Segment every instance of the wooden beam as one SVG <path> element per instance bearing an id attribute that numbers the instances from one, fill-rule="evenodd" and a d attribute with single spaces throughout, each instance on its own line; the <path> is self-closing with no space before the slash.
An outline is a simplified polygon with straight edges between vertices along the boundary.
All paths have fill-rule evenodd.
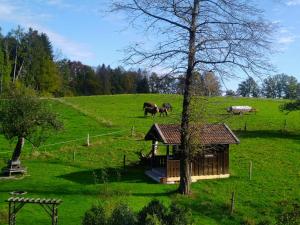
<path id="1" fill-rule="evenodd" d="M 8 219 L 9 225 L 15 225 L 16 223 L 16 215 L 23 207 L 26 203 L 28 203 L 39 204 L 51 218 L 52 222 L 52 225 L 57 225 L 58 223 L 58 213 L 57 207 L 62 201 L 59 199 L 52 199 L 28 198 L 20 197 L 22 198 L 16 197 L 11 197 L 5 201 L 9 203 L 9 212 Z"/>

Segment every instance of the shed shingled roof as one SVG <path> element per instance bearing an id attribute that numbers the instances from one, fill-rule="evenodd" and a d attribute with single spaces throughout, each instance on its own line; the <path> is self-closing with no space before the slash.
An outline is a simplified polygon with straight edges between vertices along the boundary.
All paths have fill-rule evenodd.
<path id="1" fill-rule="evenodd" d="M 199 135 L 199 143 L 204 145 L 217 144 L 238 144 L 240 141 L 234 134 L 226 124 L 204 124 L 201 129 L 194 129 L 197 135 Z M 181 143 L 180 125 L 176 124 L 154 124 L 145 136 L 145 140 L 156 140 L 164 143 L 165 144 L 170 144 L 177 145 Z"/>

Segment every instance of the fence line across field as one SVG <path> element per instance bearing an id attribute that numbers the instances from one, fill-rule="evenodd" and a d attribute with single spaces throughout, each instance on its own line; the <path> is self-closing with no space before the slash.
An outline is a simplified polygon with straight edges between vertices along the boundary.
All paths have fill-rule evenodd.
<path id="1" fill-rule="evenodd" d="M 127 130 L 124 130 L 116 131 L 108 133 L 101 134 L 92 136 L 91 137 L 88 133 L 87 139 L 86 137 L 82 138 L 79 138 L 75 139 L 62 142 L 59 142 L 45 145 L 39 146 L 36 148 L 40 148 L 47 147 L 57 145 L 68 143 L 75 142 L 81 140 L 87 140 L 88 138 L 88 143 L 90 138 L 105 136 L 108 136 L 114 134 L 121 133 L 126 131 L 130 131 L 130 129 Z M 8 151 L 4 152 L 0 152 L 0 154 L 5 154 L 12 153 L 12 151 Z"/>
<path id="2" fill-rule="evenodd" d="M 54 143 L 52 144 L 43 145 L 38 147 L 39 148 L 51 146 L 56 145 L 63 144 L 67 143 L 74 142 L 81 140 L 85 140 L 87 139 L 85 136 L 84 138 L 80 138 L 67 141 Z M 126 131 L 130 131 L 130 129 L 126 130 L 128 129 L 124 130 L 116 131 L 108 133 L 107 133 L 91 136 L 88 134 L 88 139 L 91 138 L 104 136 L 108 136 L 114 134 L 121 133 Z"/>
<path id="3" fill-rule="evenodd" d="M 82 140 L 86 140 L 88 145 L 91 137 L 92 138 L 104 136 L 108 136 L 111 135 L 128 131 L 130 136 L 131 133 L 132 138 L 136 133 L 143 132 L 151 127 L 152 126 L 137 126 L 134 122 L 134 125 L 127 129 L 120 130 L 107 133 L 90 136 L 88 132 L 86 137 L 78 138 L 76 139 L 59 142 L 40 146 L 36 148 L 41 148 L 46 147 L 63 144 L 74 142 Z M 273 123 L 268 123 L 264 124 L 269 126 L 272 125 L 278 127 L 278 129 L 285 129 L 289 127 L 288 124 L 288 120 L 286 119 L 277 119 L 276 117 L 271 119 Z M 238 129 L 243 130 L 248 130 L 248 127 L 252 127 L 256 125 L 258 122 L 254 122 L 245 118 L 247 120 L 242 120 L 238 122 L 240 124 L 234 126 L 242 126 Z M 0 152 L 0 154 L 4 154 L 11 153 L 11 151 L 8 151 L 4 152 Z M 283 123 L 280 125 L 275 123 L 279 121 Z M 153 121 L 154 123 L 157 121 Z"/>

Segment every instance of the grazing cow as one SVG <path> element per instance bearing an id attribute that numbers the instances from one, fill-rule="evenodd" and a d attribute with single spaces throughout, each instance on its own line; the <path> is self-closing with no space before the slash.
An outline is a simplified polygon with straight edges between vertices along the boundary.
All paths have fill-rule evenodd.
<path id="1" fill-rule="evenodd" d="M 159 107 L 159 112 L 161 117 L 163 115 L 164 117 L 164 115 L 167 116 L 168 116 L 168 109 L 164 107 L 160 108 Z"/>
<path id="2" fill-rule="evenodd" d="M 157 106 L 156 105 L 153 107 L 145 107 L 144 110 L 144 116 L 148 116 L 147 115 L 149 112 L 152 116 L 152 117 L 156 116 L 154 115 L 159 112 L 159 110 Z"/>
<path id="3" fill-rule="evenodd" d="M 167 109 L 168 111 L 172 111 L 172 105 L 169 103 L 163 103 L 162 107 Z"/>
<path id="4" fill-rule="evenodd" d="M 158 105 L 155 104 L 150 102 L 144 102 L 143 106 L 143 110 L 147 107 L 152 108 Z"/>

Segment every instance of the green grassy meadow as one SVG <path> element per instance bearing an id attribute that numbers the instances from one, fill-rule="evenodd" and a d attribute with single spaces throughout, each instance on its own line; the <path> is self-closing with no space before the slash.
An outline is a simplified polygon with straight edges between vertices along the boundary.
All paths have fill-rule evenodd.
<path id="1" fill-rule="evenodd" d="M 230 147 L 230 169 L 231 177 L 227 179 L 200 181 L 192 184 L 192 196 L 186 197 L 176 194 L 177 185 L 169 185 L 157 184 L 144 175 L 144 168 L 137 165 L 138 157 L 135 152 L 142 150 L 146 153 L 150 150 L 150 143 L 143 140 L 145 134 L 153 123 L 176 123 L 180 121 L 182 97 L 177 95 L 127 95 L 75 97 L 56 99 L 50 100 L 51 108 L 59 114 L 64 123 L 64 130 L 51 136 L 44 144 L 36 149 L 26 142 L 21 162 L 28 168 L 28 173 L 24 178 L 13 180 L 0 180 L 0 224 L 5 224 L 5 218 L 8 208 L 5 200 L 10 197 L 9 192 L 16 190 L 23 190 L 29 192 L 25 197 L 60 198 L 63 202 L 59 208 L 59 225 L 80 225 L 85 211 L 98 202 L 104 203 L 109 207 L 120 201 L 128 203 L 136 212 L 154 198 L 161 199 L 166 205 L 175 200 L 191 208 L 197 224 L 209 225 L 230 224 L 242 224 L 246 220 L 257 224 L 264 219 L 273 220 L 278 210 L 277 203 L 282 200 L 300 200 L 300 112 L 294 112 L 287 114 L 280 112 L 278 107 L 285 101 L 279 100 L 222 97 L 210 98 L 207 111 L 210 122 L 225 122 L 236 134 L 240 139 L 241 143 Z M 36 224 L 50 224 L 50 219 L 40 206 L 26 205 L 17 216 L 17 224 L 23 225 Z M 142 107 L 144 101 L 154 102 L 160 105 L 164 102 L 169 102 L 175 107 L 168 117 L 144 117 Z M 231 105 L 251 105 L 259 111 L 255 114 L 228 116 L 225 109 Z M 3 167 L 10 156 L 10 150 L 14 148 L 14 143 L 10 143 L 0 136 L 0 167 Z M 234 215 L 229 215 L 230 200 L 232 191 L 236 192 L 236 209 Z M 253 163 L 253 176 L 251 182 L 248 178 L 248 168 L 250 159 Z M 127 169 L 123 171 L 123 155 L 126 155 Z M 85 143 L 89 133 L 91 146 L 87 147 Z M 131 136 L 131 130 L 134 125 L 134 136 Z"/>

